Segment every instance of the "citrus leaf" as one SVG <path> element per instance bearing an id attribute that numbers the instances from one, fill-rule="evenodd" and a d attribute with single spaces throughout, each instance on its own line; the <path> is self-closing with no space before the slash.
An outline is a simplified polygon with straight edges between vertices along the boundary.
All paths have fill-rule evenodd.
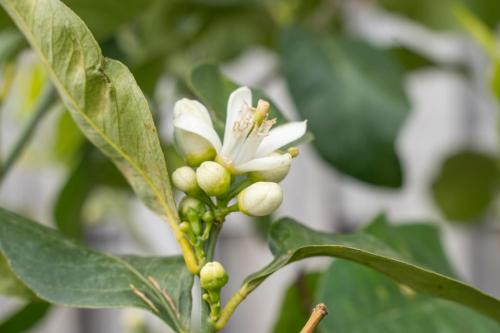
<path id="1" fill-rule="evenodd" d="M 486 294 L 475 288 L 453 278 L 434 271 L 420 264 L 414 259 L 404 254 L 400 254 L 392 247 L 379 238 L 366 232 L 345 235 L 324 233 L 312 230 L 289 218 L 283 218 L 274 223 L 271 229 L 269 241 L 271 250 L 276 258 L 261 270 L 249 276 L 244 282 L 242 288 L 248 292 L 253 290 L 272 274 L 290 263 L 313 256 L 330 256 L 349 260 L 362 264 L 382 273 L 396 281 L 422 293 L 456 302 L 476 310 L 500 322 L 500 300 Z"/>
<path id="2" fill-rule="evenodd" d="M 403 87 L 404 72 L 397 60 L 388 51 L 376 48 L 362 41 L 339 36 L 321 38 L 295 26 L 285 31 L 282 38 L 281 51 L 284 73 L 291 93 L 299 112 L 304 119 L 308 119 L 308 127 L 316 139 L 314 143 L 322 157 L 336 169 L 359 180 L 375 185 L 396 188 L 401 186 L 403 181 L 403 171 L 395 147 L 396 138 L 410 109 L 409 102 Z"/>
<path id="3" fill-rule="evenodd" d="M 177 236 L 181 235 L 177 225 L 178 218 L 164 159 L 154 123 L 145 98 L 128 69 L 121 63 L 104 57 L 96 41 L 84 23 L 68 7 L 58 0 L 1 0 L 0 3 L 8 13 L 25 36 L 45 66 L 62 99 L 80 128 L 90 141 L 112 159 L 144 203 L 154 211 L 167 218 Z"/>
<path id="4" fill-rule="evenodd" d="M 328 308 L 335 309 L 335 315 L 325 317 L 320 325 L 321 332 L 347 332 L 370 333 L 403 332 L 411 333 L 472 332 L 491 333 L 498 332 L 500 328 L 498 323 L 465 307 L 453 302 L 416 293 L 411 289 L 398 284 L 379 273 L 355 263 L 342 260 L 336 260 L 321 277 L 319 285 L 317 298 L 326 304 Z"/>
<path id="5" fill-rule="evenodd" d="M 191 310 L 191 292 L 193 277 L 186 268 L 181 257 L 137 257 L 133 256 L 121 257 L 109 255 L 88 249 L 64 237 L 54 230 L 0 208 L 0 250 L 6 257 L 12 270 L 36 295 L 48 302 L 67 306 L 87 308 L 136 307 L 147 309 L 157 315 L 179 332 L 188 332 Z M 133 289 L 142 292 L 153 306 L 149 305 L 135 293 Z M 150 277 L 154 278 L 164 292 L 156 288 Z"/>
<path id="6" fill-rule="evenodd" d="M 335 309 L 335 316 L 329 316 L 322 321 L 323 331 L 370 332 L 397 332 L 404 331 L 409 333 L 426 332 L 496 332 L 500 327 L 496 322 L 456 303 L 420 294 L 402 284 L 398 284 L 381 274 L 361 265 L 343 260 L 335 260 L 321 277 L 317 289 L 316 301 L 324 302 L 330 308 Z M 383 241 L 393 249 L 411 258 L 420 265 L 433 269 L 442 274 L 453 275 L 440 240 L 438 229 L 433 225 L 425 223 L 413 223 L 394 226 L 389 224 L 384 216 L 380 216 L 364 230 Z"/>

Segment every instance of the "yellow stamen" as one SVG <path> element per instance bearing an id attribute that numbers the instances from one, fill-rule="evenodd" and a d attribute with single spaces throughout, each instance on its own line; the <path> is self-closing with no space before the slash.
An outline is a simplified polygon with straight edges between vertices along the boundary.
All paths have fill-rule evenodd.
<path id="1" fill-rule="evenodd" d="M 299 154 L 299 149 L 296 147 L 290 147 L 288 150 L 288 152 L 291 156 L 293 158 L 297 157 Z"/>
<path id="2" fill-rule="evenodd" d="M 256 126 L 260 126 L 260 125 L 267 117 L 269 113 L 270 104 L 266 101 L 259 99 L 257 106 L 255 110 L 254 118 L 255 120 Z"/>

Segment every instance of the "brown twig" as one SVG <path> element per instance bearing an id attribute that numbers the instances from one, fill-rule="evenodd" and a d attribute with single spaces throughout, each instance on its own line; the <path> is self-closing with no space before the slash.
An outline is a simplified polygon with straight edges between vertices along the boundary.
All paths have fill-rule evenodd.
<path id="1" fill-rule="evenodd" d="M 300 332 L 301 333 L 313 333 L 315 329 L 323 318 L 324 317 L 328 314 L 328 310 L 326 306 L 322 303 L 319 303 L 313 310 L 311 315 L 309 319 L 303 328 Z"/>

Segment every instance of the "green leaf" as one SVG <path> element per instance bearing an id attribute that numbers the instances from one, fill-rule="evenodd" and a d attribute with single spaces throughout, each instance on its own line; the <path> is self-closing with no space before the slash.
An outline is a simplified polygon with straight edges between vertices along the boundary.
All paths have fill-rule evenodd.
<path id="1" fill-rule="evenodd" d="M 128 307 L 140 307 L 153 312 L 179 332 L 188 332 L 191 309 L 191 292 L 193 277 L 186 268 L 181 257 L 118 257 L 93 251 L 65 238 L 54 230 L 46 227 L 4 210 L 0 208 L 0 249 L 7 258 L 12 269 L 19 278 L 41 298 L 51 303 L 74 307 L 93 308 Z M 143 293 L 159 312 L 154 310 L 132 291 L 132 285 Z M 150 277 L 154 278 L 165 292 L 166 297 L 151 282 Z"/>
<path id="2" fill-rule="evenodd" d="M 384 214 L 380 214 L 362 230 L 382 241 L 398 253 L 408 258 L 412 258 L 415 262 L 443 275 L 455 277 L 455 273 L 446 258 L 446 255 L 441 243 L 439 230 L 434 225 L 426 223 L 416 223 L 401 225 L 391 225 Z"/>
<path id="3" fill-rule="evenodd" d="M 49 304 L 45 302 L 33 302 L 29 303 L 17 312 L 12 315 L 5 320 L 0 324 L 0 332 L 13 333 L 20 333 L 27 332 L 41 321 L 45 316 L 50 308 Z"/>
<path id="4" fill-rule="evenodd" d="M 456 303 L 415 293 L 412 289 L 397 284 L 381 274 L 358 264 L 342 260 L 336 260 L 322 276 L 318 288 L 317 300 L 325 303 L 328 308 L 332 310 L 332 314 L 325 317 L 320 326 L 321 332 L 345 332 L 370 333 L 403 332 L 410 333 L 475 332 L 479 333 L 498 332 L 500 327 L 496 322 Z M 425 239 L 420 239 L 422 243 L 427 244 Z"/>
<path id="5" fill-rule="evenodd" d="M 325 302 L 327 306 L 335 310 L 335 315 L 324 318 L 322 327 L 327 331 L 372 332 L 404 331 L 409 333 L 416 332 L 496 332 L 499 328 L 497 323 L 458 304 L 416 293 L 406 286 L 397 284 L 380 274 L 360 265 L 342 260 L 336 260 L 320 279 L 316 301 Z M 431 224 L 417 223 L 391 226 L 384 216 L 380 216 L 364 230 L 383 241 L 395 250 L 411 258 L 416 262 L 440 273 L 452 276 L 453 274 L 440 240 L 438 229 Z"/>
<path id="6" fill-rule="evenodd" d="M 62 99 L 80 128 L 91 142 L 112 159 L 144 203 L 154 211 L 167 218 L 176 235 L 180 234 L 177 224 L 178 218 L 163 154 L 152 117 L 146 100 L 129 71 L 124 65 L 114 60 L 104 58 L 96 41 L 86 26 L 71 10 L 58 0 L 1 0 L 0 2 L 23 33 L 44 64 Z"/>
<path id="7" fill-rule="evenodd" d="M 231 93 L 239 86 L 230 80 L 222 74 L 217 66 L 213 64 L 203 64 L 195 68 L 191 74 L 191 86 L 194 92 L 203 102 L 211 112 L 214 125 L 220 134 L 224 130 L 227 108 L 227 102 Z M 259 90 L 252 88 L 252 92 L 253 104 L 256 105 L 259 99 L 264 99 L 270 102 L 270 118 L 277 118 L 277 125 L 286 122 L 286 119 L 272 101 Z"/>
<path id="8" fill-rule="evenodd" d="M 472 151 L 463 151 L 447 158 L 444 162 L 439 173 L 434 180 L 432 186 L 432 193 L 434 200 L 446 218 L 453 221 L 460 222 L 474 222 L 474 219 L 480 217 L 488 207 L 494 197 L 500 181 L 496 158 L 480 153 Z"/>
<path id="9" fill-rule="evenodd" d="M 308 274 L 300 274 L 298 278 L 288 287 L 281 305 L 278 318 L 272 331 L 274 333 L 281 333 L 300 332 L 307 321 L 315 304 L 313 304 L 320 273 L 310 273 Z"/>
<path id="10" fill-rule="evenodd" d="M 395 149 L 395 142 L 399 131 L 409 111 L 409 103 L 403 88 L 403 71 L 398 62 L 386 51 L 375 48 L 364 42 L 341 37 L 320 39 L 296 27 L 286 30 L 282 38 L 281 53 L 284 72 L 293 98 L 303 118 L 308 120 L 308 127 L 315 137 L 315 145 L 323 158 L 337 169 L 353 177 L 371 184 L 389 187 L 400 187 L 403 180 L 401 165 Z"/>
<path id="11" fill-rule="evenodd" d="M 500 322 L 500 301 L 462 282 L 434 271 L 418 263 L 412 258 L 398 253 L 390 245 L 386 245 L 382 240 L 366 232 L 345 235 L 324 233 L 312 230 L 287 217 L 274 223 L 271 229 L 269 243 L 275 258 L 270 264 L 259 271 L 249 276 L 244 282 L 243 288 L 248 291 L 253 290 L 272 274 L 290 263 L 313 256 L 330 256 L 350 260 L 367 266 L 386 275 L 394 280 L 411 288 L 415 291 L 453 301 L 474 309 Z"/>
<path id="12" fill-rule="evenodd" d="M 87 146 L 81 159 L 64 184 L 58 196 L 54 209 L 54 216 L 56 224 L 61 233 L 69 237 L 77 239 L 81 238 L 83 229 L 82 212 L 83 207 L 87 199 L 94 189 L 100 186 L 109 186 L 126 188 L 126 183 L 121 175 L 113 164 L 101 154 L 91 147 Z"/>
<path id="13" fill-rule="evenodd" d="M 9 266 L 5 257 L 0 252 L 0 294 L 25 299 L 32 299 L 36 298 L 32 291 L 26 287 L 12 271 Z"/>

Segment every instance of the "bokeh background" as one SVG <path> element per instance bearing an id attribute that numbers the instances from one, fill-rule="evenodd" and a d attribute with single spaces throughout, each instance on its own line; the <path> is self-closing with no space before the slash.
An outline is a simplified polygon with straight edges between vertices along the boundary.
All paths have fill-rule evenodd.
<path id="1" fill-rule="evenodd" d="M 291 216 L 313 228 L 328 231 L 350 232 L 359 228 L 383 211 L 393 223 L 426 222 L 439 226 L 446 254 L 462 279 L 500 298 L 500 224 L 496 207 L 498 144 L 497 116 L 500 91 L 500 61 L 497 30 L 500 19 L 500 2 L 493 0 L 470 1 L 338 0 L 287 1 L 191 0 L 185 1 L 137 0 L 64 1 L 83 18 L 97 38 L 106 56 L 119 59 L 129 66 L 150 101 L 171 170 L 180 164 L 172 143 L 171 111 L 177 98 L 195 96 L 190 81 L 191 70 L 211 64 L 233 82 L 262 89 L 289 119 L 308 119 L 314 140 L 300 147 L 300 154 L 283 184 L 285 199 L 276 216 Z M 33 113 L 48 84 L 47 74 L 3 11 L 0 18 L 1 112 L 0 153 L 3 163 L 0 187 L 0 206 L 53 226 L 95 248 L 117 253 L 174 254 L 180 252 L 167 226 L 137 200 L 109 162 L 88 143 L 59 103 L 43 114 Z M 273 332 L 288 285 L 303 282 L 305 273 L 325 268 L 332 260 L 320 259 L 292 265 L 271 277 L 240 306 L 224 332 Z M 266 220 L 232 215 L 224 226 L 216 256 L 231 273 L 227 293 L 236 290 L 245 276 L 266 264 L 272 258 L 265 241 Z M 165 330 L 156 318 L 137 310 L 81 310 L 53 306 L 28 332 L 80 333 L 135 332 L 144 323 L 151 332 Z M 23 300 L 0 296 L 0 322 L 24 305 Z M 24 133 L 28 139 L 11 166 L 5 163 Z"/>

